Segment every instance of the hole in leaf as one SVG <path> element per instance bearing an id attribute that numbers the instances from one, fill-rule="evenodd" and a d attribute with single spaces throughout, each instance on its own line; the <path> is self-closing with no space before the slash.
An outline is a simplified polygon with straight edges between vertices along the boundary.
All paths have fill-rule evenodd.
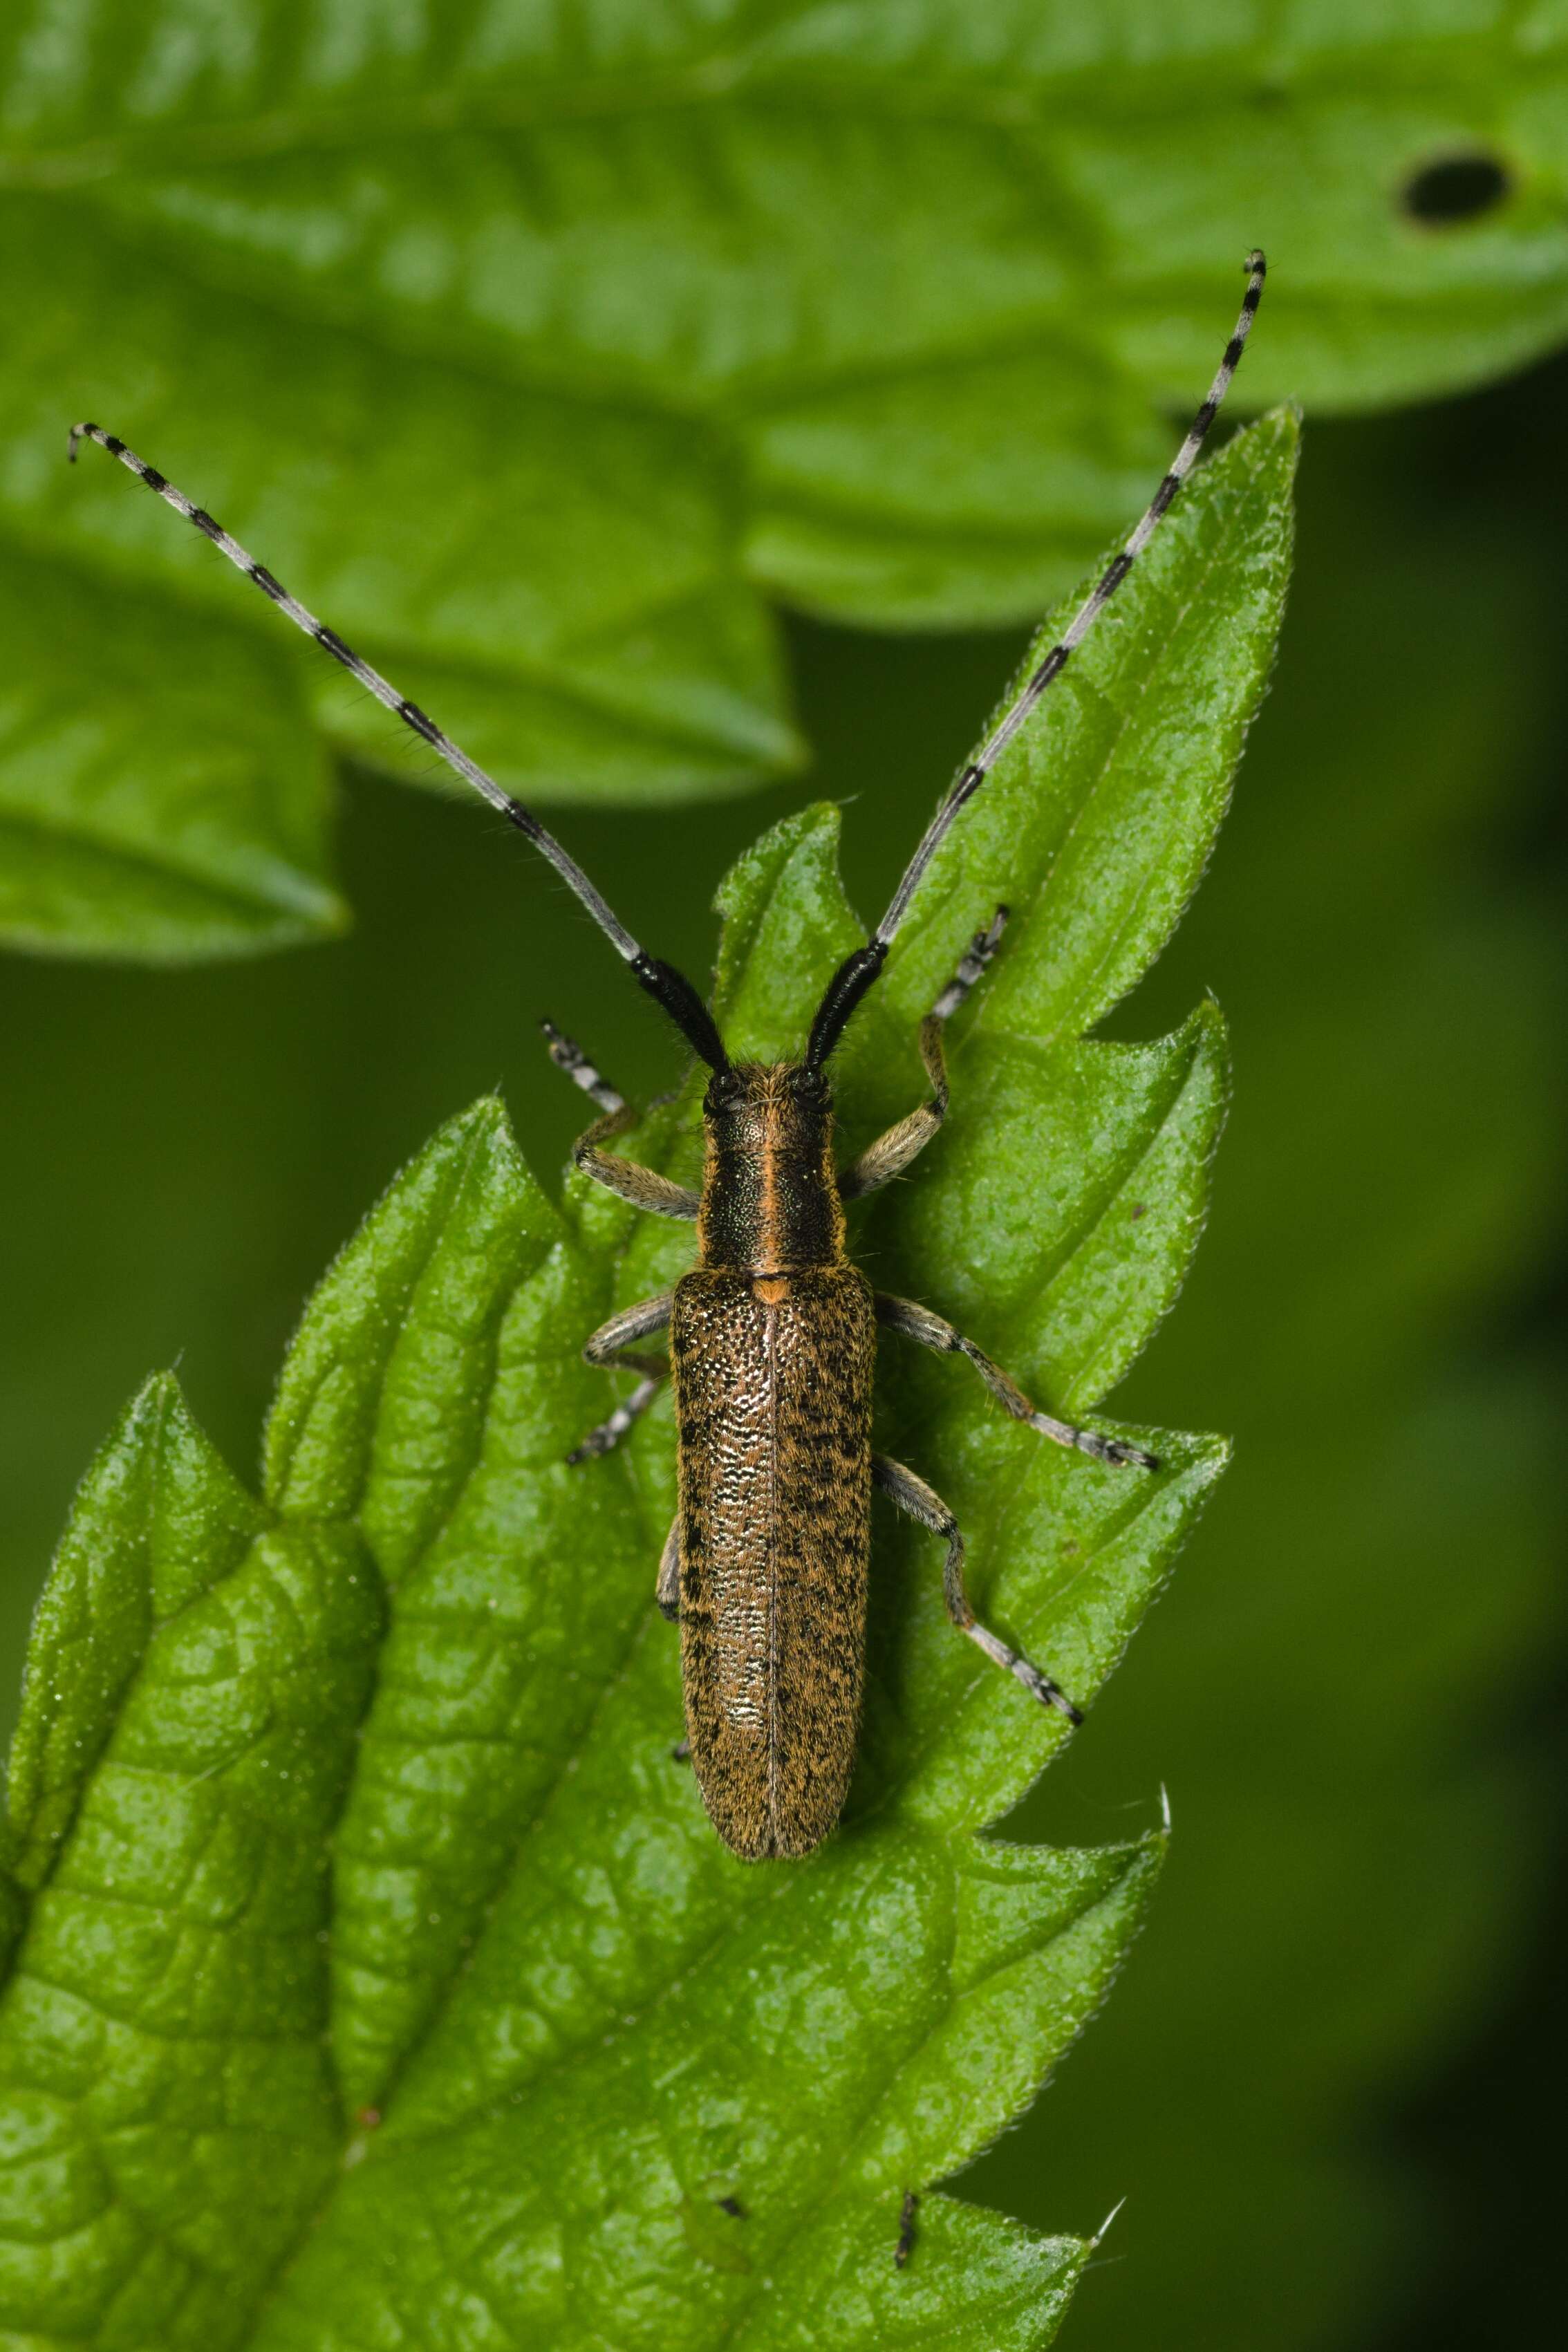
<path id="1" fill-rule="evenodd" d="M 1510 175 L 1502 163 L 1490 154 L 1479 152 L 1438 158 L 1415 172 L 1406 182 L 1403 193 L 1404 208 L 1410 217 L 1426 226 L 1447 226 L 1468 223 L 1497 208 L 1510 191 Z"/>

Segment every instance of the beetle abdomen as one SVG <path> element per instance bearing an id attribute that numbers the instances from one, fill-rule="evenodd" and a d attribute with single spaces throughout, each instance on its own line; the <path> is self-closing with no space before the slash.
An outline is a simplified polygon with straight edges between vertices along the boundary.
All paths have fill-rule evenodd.
<path id="1" fill-rule="evenodd" d="M 870 1488 L 870 1411 L 875 1329 L 870 1286 L 855 1267 L 837 1265 L 767 1277 L 699 1269 L 677 1284 L 670 1334 L 679 1443 L 682 1675 L 692 1764 L 711 1819 L 726 1843 L 745 1858 L 808 1853 L 837 1822 L 853 1769 L 863 1681 Z"/>

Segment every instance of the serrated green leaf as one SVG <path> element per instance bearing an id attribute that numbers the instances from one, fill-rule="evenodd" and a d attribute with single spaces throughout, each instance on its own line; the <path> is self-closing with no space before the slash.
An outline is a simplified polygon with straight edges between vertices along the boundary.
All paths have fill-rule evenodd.
<path id="1" fill-rule="evenodd" d="M 1552 346 L 1568 330 L 1563 155 L 1568 143 L 1568 13 L 1562 0 L 1410 0 L 1395 12 L 1315 0 L 1282 16 L 1198 0 L 1134 0 L 1100 16 L 1068 0 L 598 1 L 562 14 L 533 0 L 447 0 L 415 16 L 365 14 L 354 0 L 252 0 L 212 14 L 174 0 L 125 0 L 109 19 L 23 0 L 0 28 L 0 289 L 10 331 L 0 378 L 0 568 L 25 599 L 37 561 L 69 562 L 159 634 L 176 736 L 180 678 L 201 670 L 196 616 L 219 608 L 259 634 L 283 625 L 107 467 L 68 482 L 58 465 L 63 426 L 85 413 L 128 435 L 510 783 L 589 799 L 722 792 L 797 761 L 766 596 L 894 626 L 1037 612 L 1147 493 L 1170 447 L 1167 408 L 1189 406 L 1213 370 L 1245 249 L 1262 241 L 1276 276 L 1240 396 L 1361 407 L 1479 380 Z M 138 889 L 42 872 L 27 893 L 49 903 L 10 936 L 134 952 L 212 952 L 245 942 L 181 900 L 175 860 L 153 918 Z M 372 763 L 430 782 L 434 764 L 378 709 L 296 653 L 326 731 Z M 1474 152 L 1498 163 L 1501 200 L 1476 219 L 1443 227 L 1413 217 L 1406 196 L 1426 165 Z M 160 839 L 126 711 L 109 697 L 98 761 Z M 279 748 L 252 743 L 278 810 L 254 805 L 229 854 L 275 847 L 295 800 Z M 51 709 L 98 703 L 81 624 L 43 659 Z M 307 859 L 251 944 L 331 921 Z"/>
<path id="2" fill-rule="evenodd" d="M 1021 2113 L 1103 1997 L 1141 1917 L 1166 1840 L 1060 1853 L 983 1837 L 1067 1736 L 946 1622 L 932 1539 L 878 1517 L 867 1711 L 858 1773 L 840 1831 L 804 1864 L 745 1866 L 715 1838 L 683 1763 L 677 1645 L 652 1603 L 653 1566 L 674 1504 L 668 1407 L 610 1459 L 574 1469 L 564 1455 L 605 1407 L 605 1386 L 577 1351 L 616 1297 L 678 1268 L 691 1241 L 577 1183 L 553 1206 L 489 1099 L 439 1132 L 327 1274 L 288 1357 L 267 1439 L 264 1506 L 240 1496 L 162 1385 L 139 1404 L 89 1479 L 39 1621 L 11 1810 L 35 1838 L 32 1908 L 0 2011 L 9 2206 L 0 2207 L 0 2323 L 32 2343 L 337 2352 L 423 2338 L 583 2347 L 793 2346 L 809 2322 L 837 2344 L 1044 2345 L 1058 2326 L 1089 2243 L 1033 2237 L 942 2198 L 924 2202 L 908 2270 L 892 2260 L 904 2196 L 959 2169 Z M 1271 420 L 1199 476 L 1165 527 L 1166 559 L 1129 580 L 1122 633 L 1091 639 L 1067 726 L 1040 710 L 994 786 L 1026 882 L 1053 861 L 1026 826 L 1046 740 L 1061 809 L 1132 812 L 1099 891 L 1024 887 L 995 979 L 1005 1013 L 955 1023 L 952 1120 L 910 1181 L 867 1207 L 862 1257 L 955 1309 L 1024 1376 L 1087 1413 L 1147 1338 L 1187 1267 L 1225 1098 L 1223 1035 L 1212 1006 L 1154 1046 L 1088 1044 L 1071 1029 L 1157 948 L 1205 853 L 1277 628 L 1288 558 L 1291 429 Z M 1110 1672 L 1224 1461 L 1220 1440 L 1142 1431 L 1163 1467 L 1136 1475 L 1062 1451 L 999 1415 L 965 1368 L 889 1353 L 878 1406 L 882 1440 L 936 1483 L 965 1526 L 975 1605 L 1088 1701 Z M 855 926 L 836 872 L 837 812 L 816 808 L 777 827 L 728 877 L 718 998 L 735 1051 L 786 1051 Z M 990 909 L 984 863 L 921 891 L 903 955 L 840 1078 L 849 1129 L 910 1103 L 899 990 Z M 693 1090 L 645 1122 L 636 1148 L 679 1160 L 692 1150 Z M 1111 750 L 1090 719 L 1131 698 L 1139 659 L 1150 691 Z M 1099 990 L 1041 983 L 1043 931 Z"/>
<path id="3" fill-rule="evenodd" d="M 796 2242 L 788 2278 L 774 2278 L 763 2307 L 728 2339 L 745 2352 L 805 2352 L 822 2342 L 936 2348 L 936 2352 L 1033 2352 L 1058 2329 L 1091 2248 L 1082 2240 L 1042 2238 L 947 2196 L 924 2200 L 919 2217 L 919 2260 L 901 2274 L 886 2259 L 887 2229 L 897 2217 L 893 2200 L 850 2200 Z M 951 2282 L 963 2279 L 962 2302 L 951 2291 Z"/>
<path id="4" fill-rule="evenodd" d="M 1229 1092 L 1225 1023 L 1209 1002 L 1173 1036 L 1153 1045 L 1045 1046 L 977 1029 L 966 1062 L 973 1116 L 989 1139 L 984 1159 L 972 1158 L 940 1192 L 913 1191 L 900 1202 L 896 1238 L 900 1276 L 932 1264 L 952 1268 L 944 1289 L 950 1312 L 965 1328 L 988 1316 L 1001 1354 L 1068 1410 L 1104 1394 L 1131 1366 L 1178 1291 L 1202 1229 L 1209 1155 Z M 1043 1132 L 1037 1113 L 1042 1097 L 1053 1107 Z M 972 1250 L 974 1234 L 995 1237 L 992 1246 Z"/>
<path id="5" fill-rule="evenodd" d="M 184 1598 L 151 1639 L 116 1710 L 103 1709 L 92 1727 L 102 1746 L 16 1954 L 0 2017 L 0 2065 L 7 2122 L 0 2300 L 6 2327 L 47 2341 L 232 2344 L 325 2193 L 341 2153 L 326 2027 L 331 1827 L 341 1801 L 374 1665 L 381 1611 L 375 1567 L 350 1527 L 262 1531 L 234 1563 L 231 1529 L 211 1514 L 211 1466 L 178 1443 L 158 1468 L 176 1531 L 176 1575 Z M 121 1515 L 100 1491 L 106 1520 Z"/>
<path id="6" fill-rule="evenodd" d="M 1521 385 L 1500 407 L 1311 441 L 1309 554 L 1293 583 L 1287 649 L 1212 876 L 1152 992 L 1163 1017 L 1205 982 L 1217 985 L 1237 1024 L 1238 1107 L 1199 1277 L 1139 1375 L 1144 1398 L 1196 1397 L 1238 1433 L 1237 1467 L 1179 1589 L 1100 1712 L 1096 1771 L 1041 1785 L 1016 1833 L 1060 1836 L 1158 1773 L 1173 1790 L 1179 1866 L 1160 1893 L 1153 1941 L 1051 2099 L 983 2163 L 973 2193 L 1047 2226 L 1087 2177 L 1104 2204 L 1131 2190 L 1123 2263 L 1087 2282 L 1069 2339 L 1100 2352 L 1138 2352 L 1170 2335 L 1230 2352 L 1346 2345 L 1392 2330 L 1440 2337 L 1460 2306 L 1479 2315 L 1499 2278 L 1528 2336 L 1533 2283 L 1509 2251 L 1507 2195 L 1473 2240 L 1463 2235 L 1509 2130 L 1528 2129 L 1531 2089 L 1499 2051 L 1533 2046 L 1511 1988 L 1542 1921 L 1531 1899 L 1544 1873 L 1525 1698 L 1562 1629 L 1553 1365 L 1505 1302 L 1531 1294 L 1563 1188 L 1552 1092 L 1563 925 L 1561 874 L 1512 853 L 1539 804 L 1557 669 L 1534 625 L 1562 501 L 1523 451 L 1552 448 L 1555 405 L 1546 386 Z M 1433 500 L 1434 469 L 1459 483 L 1493 446 L 1509 452 L 1503 508 Z M 1490 2120 L 1475 2111 L 1476 2051 L 1500 2084 Z M 1451 2178 L 1436 2137 L 1463 2119 L 1463 2174 Z M 1247 1892 L 1225 1937 L 1215 1930 L 1237 1885 Z"/>
<path id="7" fill-rule="evenodd" d="M 34 1625 L 22 1705 L 8 1771 L 8 1825 L 15 1845 L 12 1868 L 23 1885 L 37 1885 L 52 1868 L 58 1843 L 76 1816 L 88 1779 L 156 1628 L 177 1615 L 238 1561 L 262 1517 L 195 1430 L 172 1378 L 152 1381 L 132 1404 L 83 1480 Z"/>
<path id="8" fill-rule="evenodd" d="M 1076 660 L 1000 761 L 994 782 L 973 803 L 974 823 L 954 830 L 929 872 L 923 894 L 949 904 L 890 957 L 882 1019 L 918 1017 L 988 908 L 1003 902 L 1037 913 L 1026 947 L 1012 951 L 975 1016 L 983 1030 L 1046 1041 L 1079 1034 L 1108 1013 L 1163 948 L 1207 861 L 1246 735 L 1265 688 L 1282 613 L 1291 551 L 1291 488 L 1299 450 L 1299 420 L 1283 410 L 1237 436 L 1206 470 L 1173 538 L 1162 531 L 1149 549 L 1142 596 L 1112 605 L 1097 629 L 1090 659 Z M 1064 608 L 1047 617 L 1023 667 L 1036 663 L 1068 617 Z"/>

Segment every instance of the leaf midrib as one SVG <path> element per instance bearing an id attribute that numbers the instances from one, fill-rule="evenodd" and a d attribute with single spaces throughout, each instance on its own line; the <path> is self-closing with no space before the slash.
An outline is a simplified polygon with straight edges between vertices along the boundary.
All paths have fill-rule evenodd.
<path id="1" fill-rule="evenodd" d="M 911 374 L 959 374 L 1023 360 L 1061 360 L 1065 349 L 1142 402 L 1148 389 L 1121 362 L 1114 344 L 1078 327 L 1079 312 L 1067 294 L 1040 298 L 1037 319 L 978 335 L 960 319 L 952 323 L 951 341 L 932 340 L 881 359 L 868 353 L 822 365 L 787 365 L 772 359 L 727 378 L 695 383 L 678 395 L 661 387 L 658 371 L 637 362 L 619 371 L 587 352 L 563 353 L 550 339 L 513 338 L 506 330 L 473 323 L 468 340 L 455 343 L 449 331 L 422 331 L 418 315 L 397 309 L 384 335 L 373 331 L 362 309 L 341 302 L 280 259 L 261 277 L 239 287 L 216 277 L 222 298 L 292 327 L 324 328 L 380 355 L 401 354 L 482 385 L 637 425 L 652 421 L 721 436 L 821 402 L 899 384 Z M 170 238 L 155 217 L 96 209 L 92 233 L 144 264 L 149 258 L 205 296 L 213 289 L 194 258 L 206 242 L 218 260 L 231 257 L 225 239 Z M 1147 299 L 1163 315 L 1183 281 L 1168 273 Z M 645 608 L 655 616 L 688 600 L 694 589 L 687 586 Z M 1122 289 L 1119 316 L 1122 323 L 1142 299 L 1136 289 Z M 1213 293 L 1209 280 L 1195 273 L 1189 282 L 1194 299 Z M 744 471 L 738 448 L 730 462 L 737 480 Z M 1065 208 L 1067 195 L 1053 189 L 1051 208 Z M 1019 527 L 1033 541 L 1050 527 Z M 1386 307 L 1396 295 L 1380 287 L 1377 299 Z M 833 492 L 814 491 L 832 511 Z M 645 617 L 641 606 L 622 625 Z M 0 198 L 5 193 L 4 163 L 0 161 Z"/>
<path id="2" fill-rule="evenodd" d="M 531 78 L 527 84 L 499 89 L 479 83 L 359 106 L 288 109 L 205 126 L 189 124 L 55 145 L 16 140 L 0 153 L 0 189 L 58 190 L 128 172 L 222 166 L 290 152 L 486 130 L 506 131 L 712 109 L 729 101 L 990 129 L 1044 128 L 1033 110 L 1070 99 L 1076 119 L 1108 125 L 1194 117 L 1194 102 L 1215 115 L 1232 111 L 1267 80 L 1285 111 L 1299 96 L 1364 98 L 1370 55 L 1364 44 L 1300 44 L 1283 52 L 1292 69 L 1289 86 L 1279 89 L 1279 47 L 1266 37 L 1246 50 L 1227 42 L 1142 66 L 1120 60 L 1111 73 L 1102 58 L 1056 69 L 1017 67 L 972 73 L 957 66 L 950 78 L 934 81 L 889 68 L 837 61 L 833 74 L 802 62 L 769 64 L 766 33 L 750 49 L 719 52 L 683 67 L 591 78 Z M 1533 77 L 1563 61 L 1568 41 L 1521 55 L 1518 16 L 1508 25 L 1415 37 L 1392 36 L 1370 53 L 1386 70 L 1390 58 L 1405 65 L 1399 86 L 1407 94 L 1474 89 L 1478 56 Z M 1112 102 L 1087 110 L 1084 102 L 1110 91 Z"/>

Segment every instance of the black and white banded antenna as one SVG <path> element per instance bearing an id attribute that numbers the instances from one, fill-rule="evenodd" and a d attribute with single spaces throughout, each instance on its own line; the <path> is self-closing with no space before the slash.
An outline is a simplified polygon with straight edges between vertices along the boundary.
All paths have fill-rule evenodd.
<path id="1" fill-rule="evenodd" d="M 276 606 L 427 745 L 534 845 L 570 887 L 641 984 L 673 1020 L 701 1059 L 718 1071 L 729 1064 L 713 1016 L 692 983 L 675 968 L 647 953 L 622 923 L 586 875 L 534 814 L 506 791 L 427 716 L 295 598 L 218 523 L 116 436 L 88 421 L 71 426 L 67 457 L 75 463 L 79 443 L 85 438 L 98 444 L 211 541 Z"/>
<path id="2" fill-rule="evenodd" d="M 903 922 L 921 880 L 962 809 L 974 796 L 1033 710 L 1060 674 L 1149 543 L 1199 453 L 1238 366 L 1263 292 L 1267 266 L 1263 251 L 1254 248 L 1243 265 L 1249 278 L 1236 326 L 1210 387 L 1176 456 L 1139 524 L 1075 614 L 1063 636 L 1050 647 L 975 755 L 956 778 L 918 845 L 870 941 L 847 957 L 829 983 L 815 1019 L 806 1057 L 808 1066 L 819 1069 L 834 1048 L 851 1013 L 882 970 L 891 941 Z"/>

